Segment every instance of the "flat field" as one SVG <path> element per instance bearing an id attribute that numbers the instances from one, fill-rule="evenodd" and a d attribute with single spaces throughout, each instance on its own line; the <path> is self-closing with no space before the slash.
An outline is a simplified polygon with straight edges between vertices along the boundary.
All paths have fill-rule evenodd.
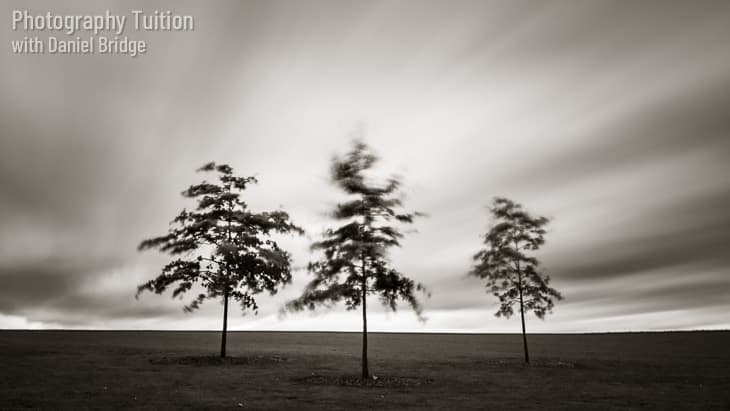
<path id="1" fill-rule="evenodd" d="M 730 410 L 730 332 L 701 332 L 529 335 L 532 365 L 524 366 L 521 361 L 521 335 L 483 335 L 370 333 L 370 371 L 379 378 L 365 387 L 352 382 L 359 374 L 361 335 L 351 333 L 231 332 L 228 339 L 230 360 L 222 363 L 215 358 L 219 348 L 219 333 L 210 332 L 40 331 L 0 331 L 0 410 L 25 409 L 309 409 L 565 409 L 584 410 L 591 409 Z"/>

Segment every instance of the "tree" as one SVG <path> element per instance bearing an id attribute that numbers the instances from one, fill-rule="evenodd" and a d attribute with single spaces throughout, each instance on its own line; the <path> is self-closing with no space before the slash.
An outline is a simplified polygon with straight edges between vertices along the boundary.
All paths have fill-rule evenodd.
<path id="1" fill-rule="evenodd" d="M 244 311 L 250 309 L 257 312 L 258 307 L 254 296 L 264 291 L 275 294 L 278 287 L 291 282 L 290 255 L 269 236 L 273 233 L 302 233 L 301 229 L 291 222 L 287 213 L 280 211 L 252 213 L 240 196 L 248 185 L 258 181 L 253 177 L 237 177 L 229 165 L 217 165 L 211 161 L 197 171 L 218 172 L 218 183 L 203 182 L 189 187 L 181 195 L 197 200 L 197 208 L 193 211 L 182 210 L 174 220 L 168 234 L 143 241 L 138 248 L 142 250 L 155 248 L 175 256 L 181 256 L 163 267 L 159 276 L 138 287 L 137 296 L 145 290 L 160 294 L 176 283 L 173 298 L 185 293 L 198 283 L 206 290 L 185 307 L 186 313 L 197 309 L 204 300 L 221 298 L 223 303 L 223 319 L 220 356 L 225 358 L 229 298 L 236 300 Z"/>
<path id="2" fill-rule="evenodd" d="M 493 204 L 490 210 L 495 220 L 494 224 L 484 237 L 485 248 L 474 255 L 475 264 L 470 274 L 487 280 L 486 289 L 499 299 L 500 306 L 495 315 L 510 318 L 514 313 L 514 306 L 518 303 L 521 319 L 525 363 L 529 363 L 529 357 L 525 325 L 525 311 L 533 311 L 538 318 L 544 319 L 545 314 L 551 312 L 554 305 L 553 299 L 562 300 L 561 294 L 549 286 L 550 278 L 539 270 L 539 261 L 534 257 L 528 256 L 525 252 L 537 250 L 545 243 L 545 226 L 549 220 L 544 217 L 533 217 L 519 204 L 505 198 L 494 198 Z"/>
<path id="3" fill-rule="evenodd" d="M 419 213 L 409 213 L 397 211 L 401 206 L 401 201 L 397 196 L 401 181 L 394 177 L 380 184 L 369 181 L 365 174 L 377 163 L 377 158 L 365 143 L 356 141 L 352 150 L 344 157 L 334 157 L 331 172 L 333 183 L 350 196 L 348 201 L 338 204 L 332 214 L 333 218 L 344 223 L 337 228 L 325 230 L 322 240 L 314 243 L 311 250 L 322 251 L 322 257 L 308 265 L 308 269 L 315 277 L 306 287 L 302 295 L 286 305 L 291 309 L 299 311 L 307 308 L 313 311 L 317 305 L 332 305 L 343 300 L 348 310 L 362 309 L 362 380 L 369 379 L 367 336 L 367 298 L 369 294 L 379 294 L 382 304 L 395 311 L 399 299 L 408 303 L 421 319 L 422 309 L 415 295 L 416 291 L 425 292 L 425 288 L 391 267 L 387 257 L 388 248 L 401 245 L 399 241 L 403 235 L 394 223 L 410 224 Z"/>

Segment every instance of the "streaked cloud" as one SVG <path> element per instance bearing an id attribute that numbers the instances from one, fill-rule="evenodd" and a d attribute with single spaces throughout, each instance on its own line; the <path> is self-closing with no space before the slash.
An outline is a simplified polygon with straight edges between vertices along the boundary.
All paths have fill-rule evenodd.
<path id="1" fill-rule="evenodd" d="M 211 301 L 194 315 L 183 315 L 181 301 L 150 295 L 134 300 L 135 285 L 154 275 L 166 257 L 134 251 L 139 240 L 165 231 L 172 216 L 186 204 L 178 192 L 201 177 L 193 171 L 209 160 L 231 163 L 241 174 L 256 174 L 262 183 L 250 189 L 249 203 L 256 209 L 284 207 L 309 231 L 309 237 L 284 240 L 301 269 L 309 259 L 308 243 L 329 223 L 322 214 L 342 197 L 327 183 L 328 159 L 347 148 L 350 131 L 363 123 L 387 170 L 404 176 L 408 206 L 430 214 L 392 255 L 395 264 L 432 289 L 423 325 L 410 313 L 391 314 L 374 307 L 371 323 L 375 330 L 517 331 L 518 323 L 493 318 L 495 303 L 476 279 L 464 278 L 488 222 L 485 206 L 496 194 L 512 197 L 534 212 L 552 217 L 547 246 L 539 253 L 555 284 L 567 298 L 544 323 L 531 319 L 527 329 L 546 331 L 730 328 L 730 262 L 726 250 L 730 240 L 730 6 L 726 1 L 676 2 L 659 1 L 561 2 L 360 2 L 316 1 L 230 2 L 211 7 L 193 2 L 156 4 L 197 17 L 194 33 L 149 33 L 150 53 L 135 59 L 109 56 L 14 56 L 7 48 L 0 64 L 0 226 L 0 327 L 219 328 L 220 307 Z M 341 311 L 279 315 L 280 306 L 306 283 L 307 274 L 299 269 L 292 284 L 274 297 L 262 296 L 259 316 L 231 317 L 233 329 L 360 329 L 357 313 Z M 130 3 L 72 2 L 64 5 L 39 1 L 32 8 L 68 13 L 131 9 Z M 5 27 L 0 36 L 3 44 L 18 35 Z M 10 2 L 2 5 L 3 15 L 23 5 Z"/>

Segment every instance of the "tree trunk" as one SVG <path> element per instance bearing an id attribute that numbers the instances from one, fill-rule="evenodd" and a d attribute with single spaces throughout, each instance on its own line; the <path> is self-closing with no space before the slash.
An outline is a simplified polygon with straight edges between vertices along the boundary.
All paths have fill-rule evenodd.
<path id="1" fill-rule="evenodd" d="M 519 261 L 519 259 L 516 263 L 516 269 L 518 277 L 518 282 L 517 286 L 519 294 L 520 313 L 521 317 L 522 332 L 524 352 L 525 363 L 529 365 L 529 356 L 526 333 L 525 324 L 524 308 L 522 276 Z M 517 252 L 519 249 L 518 245 L 515 241 L 515 251 Z"/>
<path id="2" fill-rule="evenodd" d="M 223 323 L 223 327 L 221 337 L 221 350 L 220 354 L 221 358 L 225 358 L 226 354 L 227 321 L 228 312 L 229 284 L 231 273 L 230 263 L 226 261 L 226 276 L 224 286 L 224 302 Z M 233 203 L 229 199 L 228 206 L 227 233 L 228 243 L 232 242 L 231 222 L 232 220 Z"/>
<path id="3" fill-rule="evenodd" d="M 228 305 L 228 293 L 226 290 L 224 293 L 224 301 L 223 322 L 223 326 L 221 336 L 221 349 L 220 354 L 221 358 L 226 358 L 226 347 L 227 327 Z"/>
<path id="4" fill-rule="evenodd" d="M 520 303 L 520 309 L 522 329 L 523 344 L 524 348 L 524 353 L 525 363 L 529 365 L 529 355 L 527 342 L 525 324 L 524 308 L 522 290 L 520 287 L 519 291 Z"/>
<path id="5" fill-rule="evenodd" d="M 363 273 L 362 290 L 362 315 L 363 321 L 362 344 L 362 373 L 361 378 L 364 380 L 369 378 L 368 360 L 367 351 L 368 351 L 367 344 L 368 344 L 367 337 L 367 313 L 366 315 L 367 307 L 366 299 L 367 295 L 367 288 L 366 290 L 367 282 Z"/>

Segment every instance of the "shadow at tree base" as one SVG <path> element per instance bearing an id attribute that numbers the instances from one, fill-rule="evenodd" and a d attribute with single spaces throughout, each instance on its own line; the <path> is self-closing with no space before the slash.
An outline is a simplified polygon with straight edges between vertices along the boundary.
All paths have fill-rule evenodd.
<path id="1" fill-rule="evenodd" d="M 408 387 L 425 385 L 434 383 L 434 379 L 425 377 L 401 376 L 374 376 L 368 379 L 363 379 L 359 377 L 351 376 L 326 376 L 313 374 L 307 377 L 294 378 L 293 381 L 304 384 L 319 385 L 325 385 L 346 386 L 370 388 L 403 387 Z"/>
<path id="2" fill-rule="evenodd" d="M 188 356 L 172 357 L 164 356 L 166 357 L 148 359 L 150 363 L 156 365 L 182 365 L 205 366 L 243 365 L 274 365 L 288 361 L 286 358 L 278 356 L 258 356 L 236 357 L 229 356 L 223 358 L 219 356 Z"/>
<path id="3" fill-rule="evenodd" d="M 472 366 L 495 367 L 506 367 L 513 368 L 517 367 L 534 368 L 585 368 L 584 365 L 562 360 L 552 359 L 532 359 L 529 364 L 525 363 L 524 360 L 516 358 L 511 358 L 507 359 L 490 359 L 471 361 Z"/>

